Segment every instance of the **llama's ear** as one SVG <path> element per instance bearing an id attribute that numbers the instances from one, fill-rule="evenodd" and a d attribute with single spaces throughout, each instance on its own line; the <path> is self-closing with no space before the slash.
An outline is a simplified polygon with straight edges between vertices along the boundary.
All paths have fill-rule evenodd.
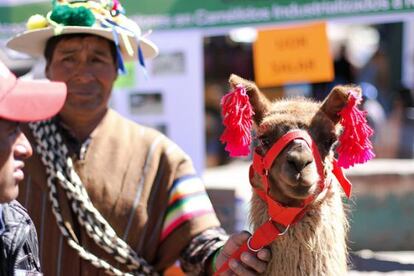
<path id="1" fill-rule="evenodd" d="M 322 105 L 321 109 L 335 124 L 340 123 L 343 128 L 341 135 L 338 139 L 339 145 L 336 150 L 338 155 L 337 164 L 343 168 L 348 168 L 358 163 L 364 163 L 371 159 L 375 156 L 370 138 L 374 133 L 372 129 L 368 124 L 366 118 L 366 113 L 358 109 L 358 105 L 361 103 L 362 97 L 362 92 L 360 88 L 356 86 L 335 86 Z"/>
<path id="2" fill-rule="evenodd" d="M 234 90 L 237 85 L 243 85 L 247 92 L 249 99 L 251 105 L 254 112 L 253 119 L 256 125 L 260 125 L 260 124 L 268 111 L 270 107 L 270 101 L 261 93 L 259 89 L 254 82 L 246 80 L 235 74 L 230 75 L 229 82 Z"/>
<path id="3" fill-rule="evenodd" d="M 358 94 L 355 96 L 361 97 L 362 92 L 360 88 L 357 86 L 344 85 L 340 85 L 334 87 L 329 94 L 322 104 L 321 109 L 336 125 L 339 122 L 341 118 L 340 114 L 339 114 L 346 105 L 348 103 L 350 90 Z"/>

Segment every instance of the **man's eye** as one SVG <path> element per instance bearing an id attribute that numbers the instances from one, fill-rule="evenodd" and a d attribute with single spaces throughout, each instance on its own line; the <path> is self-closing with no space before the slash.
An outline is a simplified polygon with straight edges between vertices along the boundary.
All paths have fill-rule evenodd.
<path id="1" fill-rule="evenodd" d="M 63 60 L 61 61 L 66 62 L 74 62 L 74 58 L 72 57 L 65 57 L 61 59 Z"/>
<path id="2" fill-rule="evenodd" d="M 100 63 L 98 64 L 107 63 L 111 61 L 111 59 L 109 57 L 105 56 L 97 56 L 95 57 L 91 57 L 90 62 L 95 63 Z"/>
<path id="3" fill-rule="evenodd" d="M 18 135 L 21 132 L 20 123 L 15 123 L 11 126 L 10 131 L 10 136 L 14 136 L 13 137 Z"/>
<path id="4" fill-rule="evenodd" d="M 91 61 L 94 63 L 101 63 L 104 61 L 102 59 L 98 58 L 93 58 Z"/>

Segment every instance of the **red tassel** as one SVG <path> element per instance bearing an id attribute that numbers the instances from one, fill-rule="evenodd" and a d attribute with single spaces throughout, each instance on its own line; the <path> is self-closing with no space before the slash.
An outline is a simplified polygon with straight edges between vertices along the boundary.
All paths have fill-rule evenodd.
<path id="1" fill-rule="evenodd" d="M 120 4 L 118 0 L 114 0 L 113 3 L 113 5 L 112 10 L 116 10 L 115 11 L 119 10 L 120 6 Z"/>
<path id="2" fill-rule="evenodd" d="M 224 96 L 221 101 L 223 122 L 225 129 L 220 139 L 222 143 L 227 143 L 225 149 L 229 152 L 231 157 L 242 156 L 246 156 L 250 153 L 252 118 L 254 113 L 251 106 L 246 90 L 242 85 L 238 85 L 235 90 Z"/>
<path id="3" fill-rule="evenodd" d="M 360 103 L 361 99 L 357 94 L 351 91 L 349 95 L 348 103 L 339 114 L 341 115 L 341 123 L 343 127 L 343 132 L 339 138 L 339 145 L 337 149 L 338 155 L 338 165 L 344 168 L 348 168 L 357 163 L 364 163 L 375 157 L 371 141 L 369 139 L 374 133 L 373 129 L 367 124 L 366 115 L 367 113 L 358 109 L 357 106 Z"/>

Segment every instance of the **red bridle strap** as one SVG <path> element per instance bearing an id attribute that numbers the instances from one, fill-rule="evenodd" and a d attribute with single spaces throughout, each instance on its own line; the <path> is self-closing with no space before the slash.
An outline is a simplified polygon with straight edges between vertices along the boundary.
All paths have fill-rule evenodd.
<path id="1" fill-rule="evenodd" d="M 228 260 L 233 259 L 240 260 L 240 257 L 243 252 L 251 251 L 252 252 L 257 252 L 261 249 L 279 236 L 284 234 L 285 232 L 281 234 L 278 228 L 274 224 L 270 219 L 269 221 L 260 226 L 250 238 L 247 242 L 243 243 L 231 256 L 214 274 L 214 276 L 218 276 L 221 273 L 229 269 Z"/>
<path id="2" fill-rule="evenodd" d="M 342 187 L 348 199 L 350 197 L 352 190 L 352 185 L 350 181 L 346 178 L 341 167 L 338 164 L 337 160 L 334 160 L 333 165 L 333 169 L 332 171 L 335 176 Z"/>
<path id="3" fill-rule="evenodd" d="M 308 146 L 312 151 L 316 164 L 318 173 L 320 177 L 320 191 L 324 190 L 324 185 L 325 181 L 324 177 L 322 161 L 317 147 L 308 133 L 303 130 L 296 130 L 289 132 L 280 138 L 267 152 L 263 157 L 255 151 L 253 158 L 253 163 L 250 169 L 250 181 L 253 177 L 255 172 L 261 176 L 262 184 L 264 185 L 263 190 L 259 188 L 255 188 L 255 192 L 267 203 L 269 217 L 274 221 L 286 227 L 292 223 L 309 203 L 313 201 L 314 196 L 310 196 L 304 200 L 302 206 L 298 207 L 287 207 L 283 206 L 272 198 L 269 193 L 270 188 L 268 175 L 270 167 L 271 167 L 274 161 L 284 148 L 292 141 L 296 139 L 301 139 L 305 141 Z"/>
<path id="4" fill-rule="evenodd" d="M 307 131 L 301 130 L 296 130 L 289 132 L 280 138 L 267 152 L 263 157 L 255 151 L 253 157 L 253 168 L 255 172 L 262 176 L 264 187 L 265 192 L 268 193 L 269 187 L 267 178 L 269 170 L 273 163 L 276 158 L 280 153 L 291 141 L 296 139 L 300 139 L 304 140 L 311 149 L 315 159 L 317 167 L 318 173 L 323 178 L 323 166 L 319 151 L 316 145 L 310 136 Z"/>
<path id="5" fill-rule="evenodd" d="M 250 181 L 251 183 L 255 172 L 260 175 L 264 186 L 263 190 L 259 188 L 254 188 L 255 192 L 268 204 L 268 212 L 270 219 L 256 230 L 249 240 L 242 245 L 218 270 L 214 275 L 218 275 L 228 269 L 228 261 L 231 259 L 239 260 L 242 253 L 249 250 L 255 252 L 266 246 L 283 234 L 285 234 L 291 224 L 296 223 L 304 214 L 308 205 L 314 200 L 315 196 L 310 196 L 304 200 L 302 206 L 298 207 L 290 207 L 284 206 L 272 199 L 269 193 L 268 172 L 274 161 L 283 149 L 294 139 L 303 139 L 312 150 L 316 163 L 318 173 L 320 177 L 320 193 L 325 187 L 325 180 L 323 172 L 323 164 L 317 147 L 307 132 L 302 130 L 296 130 L 287 133 L 279 139 L 263 157 L 255 151 L 253 158 L 253 163 L 250 168 Z M 283 233 L 276 227 L 274 222 L 282 225 L 286 228 Z"/>
<path id="6" fill-rule="evenodd" d="M 268 207 L 268 214 L 272 221 L 276 222 L 286 227 L 287 227 L 296 221 L 299 216 L 304 210 L 305 208 L 314 198 L 313 196 L 306 198 L 303 203 L 301 207 L 286 207 L 274 200 L 268 195 L 264 193 L 260 188 L 254 188 L 255 193 L 261 197 L 263 201 L 267 203 Z"/>

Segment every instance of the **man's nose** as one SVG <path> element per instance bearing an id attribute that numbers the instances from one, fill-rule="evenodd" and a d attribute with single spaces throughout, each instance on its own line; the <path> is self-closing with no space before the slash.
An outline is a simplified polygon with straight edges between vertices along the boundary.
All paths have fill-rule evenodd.
<path id="1" fill-rule="evenodd" d="M 94 70 L 88 62 L 87 60 L 83 61 L 80 61 L 74 73 L 79 82 L 87 82 L 91 81 L 94 77 L 93 70 Z"/>
<path id="2" fill-rule="evenodd" d="M 14 148 L 14 152 L 15 156 L 22 159 L 26 159 L 32 156 L 33 152 L 30 143 L 25 135 L 21 132 L 18 137 L 15 144 Z"/>

